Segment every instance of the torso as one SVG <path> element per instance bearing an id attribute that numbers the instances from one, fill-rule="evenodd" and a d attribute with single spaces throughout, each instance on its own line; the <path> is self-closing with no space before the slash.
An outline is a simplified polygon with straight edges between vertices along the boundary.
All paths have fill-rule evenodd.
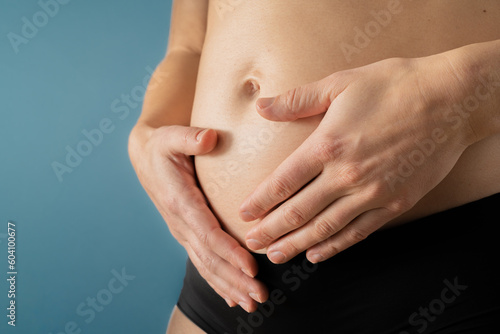
<path id="1" fill-rule="evenodd" d="M 389 57 L 417 57 L 435 54 L 473 43 L 500 39 L 500 2 L 496 0 L 373 1 L 353 0 L 317 0 L 313 1 L 267 0 L 217 0 L 210 3 L 207 33 L 202 55 L 191 122 L 193 126 L 214 128 L 219 133 L 219 143 L 213 153 L 195 158 L 196 171 L 201 187 L 225 230 L 243 244 L 245 234 L 255 223 L 243 223 L 238 216 L 238 207 L 250 192 L 308 137 L 321 120 L 317 117 L 288 123 L 272 123 L 257 115 L 255 104 L 257 97 L 275 96 L 297 86 L 321 79 L 337 71 L 369 64 Z M 468 148 L 449 175 L 411 210 L 387 226 L 407 221 L 479 199 L 500 191 L 500 135 L 482 141 Z M 371 29 L 368 43 L 355 38 L 356 32 Z M 391 17 L 379 17 L 380 24 L 372 13 L 392 10 Z M 345 52 L 348 46 L 357 47 L 359 52 Z"/>

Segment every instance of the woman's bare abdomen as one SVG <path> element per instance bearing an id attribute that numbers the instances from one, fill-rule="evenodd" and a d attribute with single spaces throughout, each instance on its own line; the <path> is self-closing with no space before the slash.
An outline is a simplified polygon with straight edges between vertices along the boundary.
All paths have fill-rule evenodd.
<path id="1" fill-rule="evenodd" d="M 243 244 L 244 235 L 255 223 L 245 223 L 239 219 L 238 208 L 246 196 L 309 136 L 321 120 L 320 116 L 288 123 L 276 123 L 265 120 L 256 113 L 255 104 L 258 97 L 275 96 L 297 86 L 321 79 L 337 71 L 369 64 L 389 57 L 420 57 L 438 53 L 472 43 L 500 39 L 500 2 L 459 0 L 439 1 L 346 1 L 338 0 L 294 1 L 237 1 L 211 0 L 206 39 L 201 59 L 191 123 L 195 126 L 214 128 L 219 134 L 219 143 L 213 153 L 195 158 L 196 171 L 202 188 L 213 210 L 226 230 Z M 497 167 L 500 163 L 500 135 L 475 144 L 466 151 L 447 178 L 394 224 L 412 219 L 466 203 L 500 191 L 500 172 Z"/>

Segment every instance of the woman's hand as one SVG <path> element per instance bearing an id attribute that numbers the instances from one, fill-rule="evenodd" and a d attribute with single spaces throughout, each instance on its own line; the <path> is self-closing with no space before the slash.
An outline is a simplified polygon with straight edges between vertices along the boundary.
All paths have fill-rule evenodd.
<path id="1" fill-rule="evenodd" d="M 238 304 L 248 311 L 256 310 L 257 304 L 253 299 L 260 301 L 267 299 L 267 288 L 254 277 L 257 273 L 256 259 L 233 238 L 222 230 L 219 223 L 207 205 L 205 198 L 196 183 L 192 155 L 208 154 L 215 146 L 217 141 L 217 133 L 213 130 L 181 126 L 166 126 L 153 129 L 138 125 L 132 132 L 129 146 L 130 156 L 139 179 L 148 194 L 167 223 L 172 234 L 186 250 L 191 260 L 202 276 L 219 295 L 232 307 Z"/>
<path id="2" fill-rule="evenodd" d="M 477 87 L 465 80 L 469 73 L 459 62 L 451 63 L 446 54 L 416 59 L 389 59 L 359 68 L 336 73 L 320 81 L 297 88 L 275 98 L 261 99 L 257 102 L 258 111 L 263 117 L 273 121 L 289 121 L 325 113 L 320 125 L 301 146 L 278 167 L 244 202 L 240 208 L 240 216 L 247 221 L 264 218 L 246 234 L 247 246 L 254 251 L 268 246 L 269 260 L 282 264 L 306 249 L 309 261 L 316 263 L 329 258 L 362 240 L 388 222 L 411 208 L 449 173 L 465 149 L 479 138 L 476 134 L 470 113 L 487 103 L 488 89 L 477 82 Z"/>

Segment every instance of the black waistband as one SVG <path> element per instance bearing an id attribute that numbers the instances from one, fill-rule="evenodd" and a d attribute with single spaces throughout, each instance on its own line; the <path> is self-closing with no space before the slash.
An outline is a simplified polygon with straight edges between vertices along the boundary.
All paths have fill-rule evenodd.
<path id="1" fill-rule="evenodd" d="M 424 248 L 446 249 L 450 243 L 455 243 L 458 238 L 465 238 L 476 231 L 487 228 L 485 225 L 496 224 L 492 219 L 500 216 L 500 193 L 488 197 L 440 212 L 397 226 L 377 231 L 371 235 L 365 240 L 334 256 L 337 261 L 354 261 L 359 258 L 365 261 L 370 258 L 377 259 L 387 256 L 394 257 L 396 252 L 402 255 L 411 252 Z M 253 254 L 260 266 L 277 267 L 268 260 L 266 254 Z M 485 232 L 485 242 L 492 241 L 490 237 L 495 237 L 493 225 L 487 234 Z M 294 260 L 300 263 L 305 256 L 305 252 Z"/>
<path id="2" fill-rule="evenodd" d="M 454 333 L 465 328 L 471 328 L 471 333 L 490 333 L 478 329 L 496 321 L 500 314 L 498 281 L 494 273 L 498 262 L 499 246 L 493 227 L 500 222 L 500 193 L 489 197 L 419 219 L 409 223 L 374 233 L 364 241 L 317 265 L 310 264 L 303 253 L 283 265 L 272 264 L 265 255 L 255 255 L 259 265 L 259 273 L 257 277 L 265 283 L 271 293 L 281 294 L 282 303 L 263 304 L 255 314 L 248 314 L 238 307 L 229 308 L 201 277 L 189 260 L 187 264 L 184 286 L 177 305 L 189 318 L 209 334 L 224 333 L 357 333 L 418 333 L 426 323 L 425 333 Z M 444 289 L 454 284 L 468 287 L 463 291 L 458 291 L 455 302 L 448 304 L 441 301 Z M 436 319 L 431 322 L 418 313 L 421 307 L 427 307 L 432 302 L 447 309 L 438 315 L 430 315 Z M 452 295 L 445 295 L 451 301 Z M 448 330 L 440 332 L 443 327 Z"/>

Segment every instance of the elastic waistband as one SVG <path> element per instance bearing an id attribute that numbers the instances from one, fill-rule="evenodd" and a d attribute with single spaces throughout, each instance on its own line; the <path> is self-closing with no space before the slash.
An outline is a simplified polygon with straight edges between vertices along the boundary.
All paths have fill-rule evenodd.
<path id="1" fill-rule="evenodd" d="M 419 249 L 433 247 L 443 249 L 450 242 L 456 242 L 457 238 L 465 238 L 479 229 L 489 228 L 493 221 L 500 221 L 496 217 L 500 217 L 499 209 L 500 203 L 500 193 L 472 202 L 414 220 L 401 225 L 381 230 L 375 232 L 366 239 L 335 256 L 340 258 L 348 257 L 350 262 L 358 256 L 364 259 L 388 255 L 393 256 L 395 251 L 402 253 L 415 251 Z M 266 254 L 253 254 L 260 265 L 268 265 L 272 264 L 268 259 Z M 494 238 L 493 233 L 485 233 L 485 242 L 494 241 L 487 238 Z M 304 252 L 296 260 L 306 257 Z"/>

